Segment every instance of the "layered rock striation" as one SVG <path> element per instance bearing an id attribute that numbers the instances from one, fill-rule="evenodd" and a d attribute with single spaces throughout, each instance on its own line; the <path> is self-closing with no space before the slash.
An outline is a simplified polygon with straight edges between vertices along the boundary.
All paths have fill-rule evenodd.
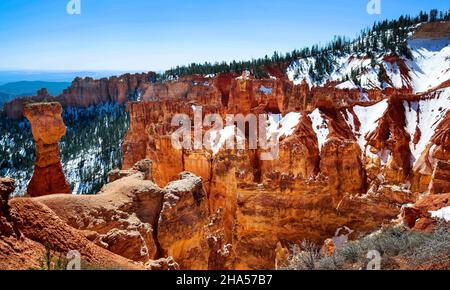
<path id="1" fill-rule="evenodd" d="M 108 183 L 96 196 L 49 195 L 54 190 L 38 188 L 43 196 L 31 199 L 15 199 L 7 203 L 6 188 L 2 194 L 2 240 L 11 239 L 24 234 L 26 239 L 16 245 L 24 250 L 13 252 L 5 248 L 8 267 L 19 268 L 18 259 L 34 259 L 45 252 L 45 244 L 49 242 L 59 253 L 80 245 L 83 259 L 104 267 L 113 267 L 112 259 L 122 268 L 161 269 L 272 269 L 282 264 L 289 246 L 309 239 L 320 244 L 334 235 L 338 228 L 346 227 L 352 230 L 350 238 L 378 229 L 381 225 L 402 222 L 413 229 L 428 230 L 436 223 L 433 213 L 448 207 L 448 140 L 448 108 L 442 105 L 450 97 L 446 88 L 421 95 L 381 92 L 376 99 L 363 102 L 350 90 L 340 91 L 331 87 L 310 89 L 306 84 L 294 85 L 283 79 L 258 80 L 248 77 L 225 75 L 212 78 L 196 77 L 171 83 L 151 85 L 147 90 L 161 95 L 144 95 L 144 101 L 128 103 L 131 125 L 123 145 L 123 169 L 111 171 Z M 172 117 L 184 113 L 191 122 L 193 138 L 195 134 L 194 119 L 214 113 L 224 118 L 231 114 L 253 114 L 263 116 L 266 134 L 278 133 L 279 153 L 271 160 L 262 159 L 268 148 L 249 149 L 251 133 L 249 125 L 243 133 L 233 125 L 220 129 L 204 126 L 200 132 L 210 147 L 180 149 L 173 146 L 171 137 L 179 126 L 172 126 Z M 38 151 L 37 165 L 54 165 L 58 155 L 57 142 L 64 132 L 60 114 L 61 107 L 54 104 L 35 104 L 25 111 L 32 125 Z M 225 147 L 228 140 L 243 141 L 246 149 Z M 60 180 L 49 181 L 51 185 L 61 184 L 64 176 L 52 174 Z M 435 120 L 431 125 L 432 133 L 425 131 L 428 118 Z M 336 103 L 335 99 L 347 96 L 346 100 Z M 47 229 L 38 232 L 33 227 Z"/>
<path id="2" fill-rule="evenodd" d="M 144 92 L 142 101 L 128 104 L 131 125 L 123 145 L 123 166 L 128 169 L 137 161 L 144 158 L 153 159 L 154 182 L 163 187 L 178 179 L 179 172 L 188 171 L 201 177 L 206 196 L 202 201 L 208 203 L 209 221 L 195 217 L 195 223 L 202 222 L 206 229 L 204 238 L 208 245 L 192 251 L 175 245 L 191 244 L 191 235 L 178 237 L 170 242 L 173 248 L 166 252 L 177 253 L 182 268 L 239 269 L 274 269 L 277 246 L 286 247 L 306 239 L 320 243 L 333 235 L 338 228 L 346 226 L 358 233 L 369 232 L 384 224 L 392 223 L 397 218 L 405 204 L 415 203 L 421 194 L 443 192 L 450 190 L 445 182 L 446 168 L 442 155 L 448 145 L 445 133 L 448 128 L 443 117 L 449 106 L 439 107 L 442 102 L 450 101 L 449 88 L 442 88 L 420 95 L 394 90 L 372 90 L 362 102 L 361 91 L 349 89 L 341 90 L 331 85 L 311 88 L 305 83 L 296 85 L 284 79 L 255 79 L 251 77 L 226 74 L 210 78 L 195 76 L 161 84 L 150 84 Z M 178 149 L 171 144 L 171 136 L 179 127 L 171 125 L 173 117 L 184 113 L 191 122 L 193 139 L 195 134 L 194 122 L 200 107 L 202 120 L 209 114 L 218 114 L 225 120 L 228 114 L 265 114 L 268 128 L 280 132 L 279 155 L 273 160 L 263 160 L 264 149 L 249 150 L 249 138 L 253 132 L 248 129 L 240 135 L 235 128 L 214 131 L 219 141 L 217 147 Z M 225 147 L 224 142 L 244 134 L 246 150 Z M 427 124 L 426 117 L 433 118 L 432 134 L 421 132 Z M 214 142 L 205 137 L 210 125 L 200 131 L 207 142 Z M 177 218 L 175 211 L 169 217 Z M 196 239 L 196 245 L 203 244 Z"/>

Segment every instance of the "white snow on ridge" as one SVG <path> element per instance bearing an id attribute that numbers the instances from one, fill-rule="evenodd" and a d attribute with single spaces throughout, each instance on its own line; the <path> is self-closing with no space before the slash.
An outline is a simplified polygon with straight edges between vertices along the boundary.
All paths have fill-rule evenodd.
<path id="1" fill-rule="evenodd" d="M 404 102 L 406 122 L 406 129 L 411 136 L 411 152 L 414 158 L 414 162 L 418 160 L 433 136 L 438 125 L 444 118 L 450 106 L 450 88 L 440 90 L 436 92 L 436 97 L 426 100 L 422 100 L 418 102 Z M 414 137 L 417 126 L 421 132 L 421 137 L 419 143 L 416 145 L 413 144 Z"/>
<path id="2" fill-rule="evenodd" d="M 372 132 L 377 128 L 379 119 L 383 116 L 388 107 L 388 100 L 384 100 L 380 102 L 371 106 L 366 107 L 360 106 L 355 106 L 353 109 L 361 125 L 360 126 L 359 131 L 356 131 L 356 127 L 351 113 L 348 112 L 349 117 L 351 117 L 349 121 L 349 126 L 353 129 L 355 134 L 357 138 L 358 143 L 362 151 L 364 152 L 367 142 L 365 137 L 371 132 Z"/>
<path id="3" fill-rule="evenodd" d="M 218 154 L 220 150 L 226 146 L 226 142 L 230 140 L 230 139 L 234 139 L 236 142 L 236 138 L 240 135 L 236 134 L 237 127 L 236 126 L 232 125 L 233 126 L 227 126 L 221 130 L 217 130 L 213 131 L 210 132 L 208 144 L 214 155 Z M 238 139 L 238 142 L 242 142 L 244 140 Z"/>
<path id="4" fill-rule="evenodd" d="M 300 121 L 301 113 L 291 112 L 284 117 L 280 114 L 269 114 L 269 125 L 267 129 L 267 137 L 270 138 L 275 132 L 278 136 L 278 138 L 291 136 L 294 132 L 296 128 Z"/>
<path id="5" fill-rule="evenodd" d="M 409 76 L 402 75 L 398 64 L 389 62 L 383 60 L 384 56 L 379 56 L 376 60 L 376 65 L 372 66 L 370 58 L 353 55 L 349 54 L 337 57 L 331 55 L 333 68 L 331 74 L 326 76 L 321 82 L 312 80 L 309 74 L 309 68 L 314 66 L 316 61 L 314 57 L 310 57 L 294 61 L 287 70 L 287 74 L 290 80 L 299 85 L 304 80 L 311 86 L 322 86 L 328 81 L 342 81 L 349 78 L 355 70 L 361 72 L 357 77 L 364 89 L 378 88 L 383 89 L 388 85 L 379 81 L 378 76 L 381 64 L 385 69 L 388 77 L 393 87 L 398 88 L 407 87 L 411 86 L 414 93 L 425 92 L 437 86 L 450 79 L 450 39 L 428 40 L 415 39 L 408 42 L 410 48 L 413 56 L 413 60 L 403 59 L 409 70 Z M 343 89 L 353 88 L 349 82 L 345 81 L 336 87 Z"/>
<path id="6" fill-rule="evenodd" d="M 349 80 L 349 81 L 344 82 L 336 86 L 337 89 L 357 89 L 357 87 L 353 82 Z"/>
<path id="7" fill-rule="evenodd" d="M 430 211 L 430 215 L 431 214 L 433 218 L 443 219 L 447 222 L 450 222 L 450 207 L 446 207 L 436 211 Z"/>
<path id="8" fill-rule="evenodd" d="M 399 67 L 397 63 L 391 64 L 393 63 L 385 62 L 384 65 L 387 75 L 389 78 L 394 88 L 400 89 L 400 88 L 409 86 L 407 81 L 406 81 L 402 75 Z"/>
<path id="9" fill-rule="evenodd" d="M 312 80 L 309 74 L 309 68 L 315 65 L 316 60 L 312 57 L 297 60 L 293 62 L 287 71 L 288 78 L 296 84 L 300 84 L 304 79 L 308 83 L 310 87 L 315 86 L 322 86 L 328 81 L 334 81 L 339 82 L 351 77 L 353 71 L 360 71 L 358 78 L 362 88 L 366 89 L 379 88 L 384 88 L 387 84 L 381 84 L 378 79 L 379 70 L 379 66 L 372 67 L 371 59 L 364 57 L 359 57 L 355 55 L 348 54 L 340 57 L 329 56 L 333 58 L 333 66 L 332 73 L 326 77 L 320 82 Z M 384 62 L 382 57 L 379 57 L 376 62 L 383 65 L 394 86 L 400 88 L 408 83 L 401 75 L 397 65 L 392 65 L 388 62 Z M 336 86 L 339 89 L 356 89 L 359 87 L 351 80 L 347 80 Z"/>
<path id="10" fill-rule="evenodd" d="M 419 101 L 411 102 L 404 101 L 406 125 L 405 130 L 410 134 L 411 138 L 410 147 L 413 158 L 412 162 L 415 163 L 420 157 L 430 143 L 432 137 L 435 133 L 437 127 L 450 109 L 450 88 L 446 88 L 437 91 L 435 96 L 429 99 Z M 388 108 L 388 101 L 384 100 L 376 104 L 368 107 L 360 106 L 355 106 L 353 109 L 361 125 L 357 132 L 353 115 L 347 110 L 347 123 L 354 133 L 357 138 L 358 143 L 362 151 L 366 150 L 366 155 L 371 156 L 370 152 L 366 146 L 366 136 L 377 128 L 379 120 Z M 389 159 L 390 152 L 384 151 L 379 154 L 379 156 L 385 164 Z M 420 129 L 421 137 L 417 145 L 413 143 L 417 127 Z"/>
<path id="11" fill-rule="evenodd" d="M 288 137 L 292 135 L 300 122 L 301 113 L 292 112 L 283 117 L 281 114 L 269 114 L 266 130 L 266 135 L 269 141 L 274 133 L 278 138 L 278 140 L 283 137 Z M 211 149 L 214 155 L 218 154 L 220 150 L 226 148 L 229 141 L 235 147 L 226 149 L 240 148 L 237 145 L 245 146 L 245 139 L 241 137 L 241 134 L 237 134 L 237 130 L 240 130 L 234 125 L 224 127 L 222 130 L 213 130 L 209 132 L 209 137 L 205 135 L 208 149 Z"/>
<path id="12" fill-rule="evenodd" d="M 425 92 L 436 87 L 445 81 L 450 80 L 450 39 L 426 40 L 417 39 L 409 41 L 408 43 L 411 49 L 414 59 L 413 61 L 409 60 L 408 59 L 407 64 L 410 70 L 410 75 L 414 93 Z"/>
<path id="13" fill-rule="evenodd" d="M 311 88 L 314 84 L 309 75 L 309 70 L 310 66 L 314 67 L 316 60 L 314 57 L 307 57 L 309 58 L 300 59 L 293 62 L 290 66 L 287 71 L 288 78 L 296 85 L 300 84 L 303 80 L 307 80 L 306 81 Z"/>
<path id="14" fill-rule="evenodd" d="M 377 68 L 367 67 L 365 73 L 361 74 L 360 79 L 361 87 L 367 89 L 375 88 L 379 88 L 383 85 L 379 82 L 378 78 L 379 68 Z"/>
<path id="15" fill-rule="evenodd" d="M 319 147 L 319 151 L 321 151 L 323 146 L 326 142 L 329 134 L 328 124 L 326 120 L 323 118 L 321 113 L 319 109 L 315 109 L 309 116 L 312 122 L 313 129 L 315 132 L 318 139 Z"/>

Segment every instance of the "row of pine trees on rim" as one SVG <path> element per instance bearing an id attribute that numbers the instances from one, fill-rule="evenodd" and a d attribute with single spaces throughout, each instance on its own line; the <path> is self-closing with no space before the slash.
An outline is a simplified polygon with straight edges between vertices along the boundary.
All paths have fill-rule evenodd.
<path id="1" fill-rule="evenodd" d="M 443 21 L 450 20 L 450 11 L 439 11 L 434 9 L 429 12 L 421 12 L 417 17 L 403 16 L 396 20 L 385 20 L 374 24 L 372 28 L 364 29 L 356 39 L 352 40 L 345 37 L 337 36 L 329 43 L 323 46 L 315 45 L 283 54 L 279 52 L 275 52 L 270 58 L 267 54 L 264 58 L 255 59 L 248 61 L 219 62 L 213 63 L 206 62 L 202 64 L 193 63 L 187 66 L 178 66 L 167 71 L 163 74 L 159 75 L 158 80 L 164 81 L 188 75 L 199 74 L 205 75 L 231 72 L 240 73 L 246 70 L 250 71 L 256 78 L 264 78 L 269 76 L 267 68 L 274 67 L 284 70 L 289 64 L 300 58 L 313 57 L 317 58 L 315 66 L 310 68 L 310 73 L 314 80 L 321 80 L 326 73 L 330 73 L 332 68 L 330 55 L 341 55 L 346 53 L 365 54 L 372 58 L 381 53 L 399 54 L 411 58 L 412 56 L 406 44 L 409 33 L 414 26 L 420 23 Z"/>

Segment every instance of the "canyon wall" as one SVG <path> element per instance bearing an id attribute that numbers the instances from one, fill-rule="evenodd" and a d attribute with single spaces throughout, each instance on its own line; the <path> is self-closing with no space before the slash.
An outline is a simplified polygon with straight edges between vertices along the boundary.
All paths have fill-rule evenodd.
<path id="1" fill-rule="evenodd" d="M 181 260 L 180 267 L 220 269 L 273 269 L 275 264 L 277 244 L 286 247 L 306 239 L 320 243 L 332 236 L 338 228 L 346 226 L 358 233 L 370 232 L 383 224 L 388 224 L 397 219 L 404 205 L 416 202 L 421 194 L 427 192 L 439 193 L 450 191 L 445 177 L 448 173 L 446 156 L 449 140 L 447 135 L 448 125 L 441 118 L 432 129 L 434 134 L 421 134 L 422 120 L 425 116 L 430 103 L 434 106 L 450 98 L 449 89 L 437 90 L 423 95 L 414 95 L 410 92 L 389 89 L 384 91 L 374 89 L 367 92 L 363 102 L 360 90 L 339 90 L 332 85 L 310 88 L 305 82 L 298 85 L 283 79 L 255 79 L 251 77 L 226 74 L 210 78 L 195 76 L 161 84 L 149 84 L 144 88 L 141 101 L 128 104 L 131 126 L 123 144 L 123 165 L 125 170 L 144 157 L 153 160 L 152 168 L 154 180 L 161 188 L 178 179 L 180 171 L 188 171 L 201 177 L 207 195 L 200 200 L 208 205 L 209 219 L 205 218 L 204 209 L 197 213 L 194 224 L 197 229 L 199 223 L 207 228 L 199 231 L 193 242 L 192 235 L 179 237 L 170 243 Z M 225 118 L 229 114 L 267 114 L 268 126 L 275 121 L 275 129 L 281 131 L 279 155 L 275 160 L 260 160 L 266 149 L 244 150 L 224 148 L 224 143 L 238 135 L 236 128 L 217 130 L 218 147 L 210 149 L 205 148 L 177 149 L 172 146 L 171 136 L 180 126 L 171 127 L 172 118 L 177 114 L 186 114 L 191 122 L 193 138 L 195 113 L 200 106 L 202 119 L 213 112 Z M 185 243 L 195 245 L 195 255 L 187 257 L 191 251 L 175 245 Z M 163 241 L 168 238 L 170 230 L 166 230 L 158 234 Z M 436 119 L 449 108 L 444 106 L 433 115 Z M 207 126 L 202 129 L 203 136 L 212 128 Z M 245 130 L 246 146 L 251 132 Z M 164 213 L 172 218 L 178 219 L 175 213 Z"/>
<path id="2" fill-rule="evenodd" d="M 50 241 L 60 251 L 68 249 L 75 241 L 83 246 L 83 256 L 95 263 L 101 263 L 90 251 L 98 248 L 109 266 L 115 254 L 122 267 L 149 269 L 274 269 L 281 250 L 308 240 L 321 244 L 335 234 L 337 229 L 347 227 L 354 231 L 351 238 L 374 231 L 383 225 L 402 223 L 412 228 L 429 229 L 434 223 L 427 210 L 439 210 L 449 200 L 440 198 L 449 192 L 449 107 L 450 89 L 445 86 L 421 95 L 395 90 L 374 90 L 363 92 L 349 89 L 339 90 L 331 83 L 323 87 L 310 88 L 305 82 L 296 85 L 285 79 L 256 79 L 247 75 L 224 74 L 211 77 L 193 76 L 166 83 L 142 83 L 139 89 L 141 101 L 128 103 L 130 127 L 123 144 L 123 169 L 111 171 L 108 183 L 96 196 L 50 195 L 63 192 L 66 182 L 60 167 L 58 142 L 65 130 L 61 118 L 61 106 L 55 103 L 33 104 L 26 106 L 25 113 L 32 126 L 37 148 L 36 171 L 30 186 L 29 196 L 44 196 L 31 199 L 15 199 L 9 203 L 28 225 L 19 227 L 3 218 L 3 226 L 13 237 L 18 230 L 29 239 L 21 247 L 37 246 L 34 256 L 43 254 L 43 241 L 57 227 L 61 237 Z M 180 125 L 172 126 L 172 118 L 178 114 L 185 114 L 183 121 L 189 123 L 191 141 L 195 136 L 195 121 L 202 121 L 210 114 L 216 114 L 225 120 L 228 115 L 251 114 L 262 115 L 263 131 L 253 132 L 248 126 L 240 132 L 237 118 L 223 128 L 214 128 L 214 124 L 204 124 L 199 133 L 205 146 L 180 149 L 173 146 L 171 138 Z M 267 160 L 268 148 L 259 142 L 257 148 L 249 149 L 251 136 L 258 137 L 264 131 L 267 137 L 274 133 L 280 144 L 276 158 Z M 27 208 L 45 217 L 49 222 L 32 219 Z M 28 224 L 52 228 L 38 234 Z M 39 174 L 40 167 L 49 167 L 56 171 L 51 174 Z M 15 258 L 23 254 L 11 253 L 12 266 L 20 268 Z M 244 144 L 244 148 L 224 146 L 230 141 Z M 2 214 L 9 217 L 9 207 L 2 201 Z"/>
<path id="3" fill-rule="evenodd" d="M 5 104 L 3 109 L 7 117 L 14 119 L 22 118 L 23 114 L 24 108 L 27 103 L 44 102 L 58 102 L 64 107 L 70 106 L 83 108 L 107 102 L 114 102 L 122 104 L 131 99 L 137 99 L 140 95 L 140 87 L 146 83 L 151 82 L 157 75 L 152 72 L 147 73 L 135 74 L 126 74 L 119 76 L 115 76 L 108 78 L 104 78 L 96 80 L 89 77 L 83 78 L 75 78 L 70 86 L 66 89 L 58 96 L 50 96 L 46 89 L 39 90 L 36 96 L 17 98 L 10 102 Z"/>
<path id="4" fill-rule="evenodd" d="M 339 90 L 331 84 L 321 88 L 311 88 L 304 82 L 297 85 L 285 79 L 255 79 L 247 75 L 224 74 L 213 77 L 195 76 L 165 83 L 146 83 L 140 87 L 141 101 L 128 103 L 131 125 L 123 144 L 123 169 L 111 171 L 109 182 L 96 196 L 81 196 L 52 194 L 66 192 L 66 182 L 60 166 L 58 141 L 66 130 L 61 119 L 61 105 L 54 103 L 41 103 L 26 105 L 25 114 L 31 123 L 37 150 L 36 171 L 29 189 L 29 195 L 40 197 L 8 200 L 9 193 L 13 190 L 12 181 L 1 179 L 0 228 L 0 247 L 5 251 L 3 268 L 21 269 L 19 261 L 25 259 L 29 267 L 35 266 L 39 257 L 45 254 L 45 242 L 59 253 L 74 249 L 80 250 L 84 261 L 97 267 L 116 267 L 132 269 L 274 269 L 278 263 L 279 253 L 290 246 L 308 240 L 321 244 L 335 234 L 337 229 L 347 227 L 353 231 L 351 238 L 377 230 L 382 225 L 403 223 L 410 228 L 428 231 L 436 222 L 429 213 L 448 206 L 449 147 L 449 107 L 450 90 L 447 86 L 419 95 L 392 90 L 366 92 L 363 99 L 359 90 Z M 263 116 L 263 131 L 254 132 L 248 126 L 241 133 L 236 119 L 222 129 L 206 123 L 200 131 L 205 146 L 180 149 L 173 146 L 171 136 L 181 125 L 172 126 L 173 116 L 183 114 L 191 130 L 190 137 L 195 137 L 195 121 L 212 113 L 224 118 L 231 114 L 254 114 Z M 249 150 L 251 136 L 261 137 L 262 132 L 268 137 L 273 133 L 279 141 L 279 152 L 273 159 L 267 159 L 268 148 L 261 145 Z M 229 140 L 246 147 L 224 147 Z M 25 252 L 8 249 L 6 245 L 11 243 Z M 40 174 L 43 169 L 53 172 Z"/>

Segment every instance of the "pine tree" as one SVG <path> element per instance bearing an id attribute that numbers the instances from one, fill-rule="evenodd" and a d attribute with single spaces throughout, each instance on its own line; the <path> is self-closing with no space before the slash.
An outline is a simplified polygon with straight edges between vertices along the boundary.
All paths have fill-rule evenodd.
<path id="1" fill-rule="evenodd" d="M 380 67 L 378 74 L 378 80 L 380 83 L 381 84 L 385 83 L 387 79 L 387 73 L 385 69 L 384 65 L 381 64 Z"/>

